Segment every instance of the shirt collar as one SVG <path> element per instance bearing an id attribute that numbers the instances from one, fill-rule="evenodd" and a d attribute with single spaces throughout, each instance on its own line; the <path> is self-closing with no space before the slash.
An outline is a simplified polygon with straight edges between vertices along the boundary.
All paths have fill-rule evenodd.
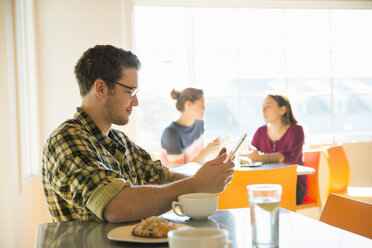
<path id="1" fill-rule="evenodd" d="M 113 142 L 108 136 L 103 133 L 103 132 L 94 122 L 86 113 L 82 111 L 80 107 L 77 107 L 76 114 L 75 112 L 74 118 L 80 122 L 90 134 L 97 138 L 99 142 L 103 143 L 108 145 L 110 148 Z M 109 133 L 111 132 L 110 130 Z"/>

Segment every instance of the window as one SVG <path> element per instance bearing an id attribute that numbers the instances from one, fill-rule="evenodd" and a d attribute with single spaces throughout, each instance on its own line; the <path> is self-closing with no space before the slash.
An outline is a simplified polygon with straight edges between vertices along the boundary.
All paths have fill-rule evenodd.
<path id="1" fill-rule="evenodd" d="M 15 0 L 16 19 L 17 65 L 18 113 L 20 152 L 22 178 L 25 179 L 38 174 L 40 169 L 39 130 L 37 104 L 37 90 L 35 60 L 35 43 L 34 12 L 34 1 L 24 0 Z"/>
<path id="2" fill-rule="evenodd" d="M 226 134 L 238 138 L 239 133 L 246 132 L 252 137 L 256 129 L 264 123 L 261 112 L 261 105 L 264 98 L 268 93 L 286 94 L 291 101 L 295 116 L 305 128 L 307 143 L 325 143 L 341 141 L 351 141 L 372 140 L 372 39 L 372 10 L 278 9 L 168 7 L 136 6 L 134 10 L 135 50 L 143 65 L 140 73 L 141 93 L 139 97 L 137 142 L 148 149 L 159 147 L 161 134 L 165 127 L 179 116 L 169 94 L 172 88 L 186 85 L 204 89 L 207 100 L 207 109 L 205 113 L 207 139 Z"/>

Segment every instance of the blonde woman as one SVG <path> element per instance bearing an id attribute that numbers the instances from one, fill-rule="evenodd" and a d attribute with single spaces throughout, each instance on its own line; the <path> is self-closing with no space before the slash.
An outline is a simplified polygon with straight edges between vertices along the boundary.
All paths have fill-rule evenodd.
<path id="1" fill-rule="evenodd" d="M 191 88 L 186 88 L 178 92 L 174 88 L 171 92 L 172 99 L 176 100 L 176 109 L 182 113 L 178 120 L 172 122 L 164 131 L 161 139 L 162 153 L 162 162 L 167 165 L 173 165 L 182 164 L 190 162 L 203 163 L 208 155 L 215 152 L 219 149 L 220 143 L 218 138 L 204 147 L 205 141 L 203 116 L 205 109 L 205 103 L 204 94 L 201 89 Z"/>

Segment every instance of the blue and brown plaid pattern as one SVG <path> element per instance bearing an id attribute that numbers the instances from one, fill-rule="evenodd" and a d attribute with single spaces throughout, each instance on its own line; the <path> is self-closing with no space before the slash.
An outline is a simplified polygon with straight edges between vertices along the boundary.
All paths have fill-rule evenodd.
<path id="1" fill-rule="evenodd" d="M 42 163 L 42 182 L 50 213 L 54 221 L 87 220 L 93 220 L 97 221 L 104 220 L 103 210 L 110 201 L 122 188 L 134 185 L 143 185 L 151 183 L 165 184 L 172 181 L 173 174 L 158 161 L 153 161 L 147 152 L 132 142 L 123 132 L 111 129 L 106 136 L 87 115 L 78 107 L 74 118 L 66 121 L 53 132 L 48 139 L 44 148 Z"/>

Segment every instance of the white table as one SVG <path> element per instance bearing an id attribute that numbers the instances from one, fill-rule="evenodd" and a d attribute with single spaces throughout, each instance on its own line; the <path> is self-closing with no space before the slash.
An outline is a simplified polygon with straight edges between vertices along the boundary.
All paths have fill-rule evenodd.
<path id="1" fill-rule="evenodd" d="M 285 209 L 281 209 L 280 216 L 280 221 L 279 240 L 281 248 L 305 248 L 322 247 L 320 248 L 372 247 L 372 240 L 361 236 L 329 225 L 292 212 Z M 164 248 L 168 247 L 168 243 L 156 244 L 151 244 L 120 242 L 110 241 L 107 237 L 108 232 L 117 227 L 134 223 L 111 224 L 104 222 L 70 221 L 72 222 L 59 222 L 43 224 L 38 226 L 37 230 L 35 248 L 46 248 L 50 247 L 57 248 L 86 247 L 93 248 L 97 247 L 101 248 L 108 247 L 112 248 L 121 247 L 153 247 Z M 172 221 L 196 227 L 202 227 L 223 228 L 229 231 L 230 237 L 234 248 L 243 248 L 252 247 L 251 238 L 250 215 L 249 208 L 241 208 L 243 209 L 220 210 L 206 220 L 193 220 L 186 217 L 179 217 L 174 214 L 164 214 L 163 217 Z"/>

